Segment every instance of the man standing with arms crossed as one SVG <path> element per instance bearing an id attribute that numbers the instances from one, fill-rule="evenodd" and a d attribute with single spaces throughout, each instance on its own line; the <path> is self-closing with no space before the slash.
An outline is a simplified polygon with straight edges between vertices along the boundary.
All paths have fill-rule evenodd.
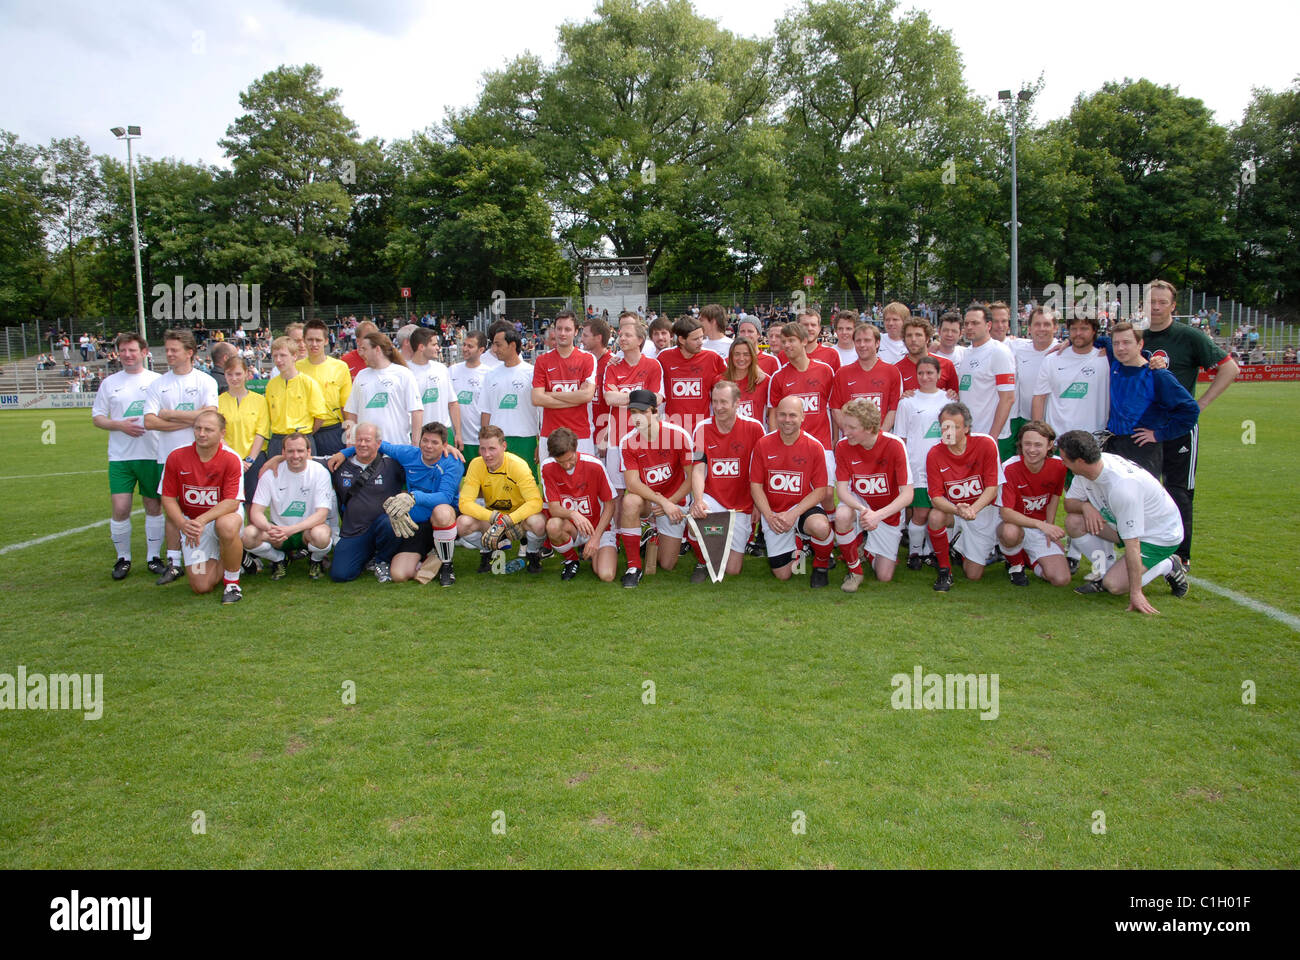
<path id="1" fill-rule="evenodd" d="M 1010 421 L 1016 398 L 1015 362 L 1008 347 L 991 338 L 988 309 L 979 304 L 972 304 L 965 313 L 965 333 L 970 342 L 956 366 L 959 378 L 960 401 L 970 410 L 972 418 L 970 430 L 974 434 L 987 434 L 997 442 L 1001 459 L 1006 460 L 1015 453 L 1015 443 L 1011 434 Z"/>
<path id="2" fill-rule="evenodd" d="M 1239 374 L 1239 366 L 1209 339 L 1204 331 L 1173 321 L 1176 290 L 1168 281 L 1154 280 L 1147 286 L 1147 302 L 1149 325 L 1145 333 L 1145 345 L 1154 358 L 1164 358 L 1170 371 L 1188 393 L 1195 397 L 1197 377 L 1201 369 L 1213 370 L 1214 378 L 1204 394 L 1196 401 L 1202 412 L 1229 387 Z M 1163 468 L 1164 486 L 1177 506 L 1184 529 L 1184 538 L 1177 551 L 1184 567 L 1189 567 L 1193 527 L 1193 505 L 1199 437 L 1199 422 L 1185 434 L 1163 441 Z"/>
<path id="3" fill-rule="evenodd" d="M 161 376 L 144 368 L 144 355 L 148 349 L 147 342 L 138 333 L 122 333 L 115 342 L 122 369 L 106 378 L 99 386 L 92 411 L 92 422 L 96 427 L 108 431 L 108 468 L 111 504 L 110 535 L 117 552 L 117 559 L 112 571 L 113 580 L 122 580 L 130 573 L 132 531 L 131 510 L 135 488 L 138 484 L 144 509 L 148 570 L 160 575 L 166 567 L 160 556 L 164 538 L 165 524 L 159 492 L 161 476 L 156 450 L 156 435 L 146 429 L 143 419 L 148 387 Z"/>
<path id="4" fill-rule="evenodd" d="M 554 430 L 564 426 L 577 437 L 579 453 L 594 456 L 596 452 L 590 417 L 590 404 L 595 394 L 595 357 L 575 347 L 574 340 L 577 334 L 576 316 L 572 310 L 562 310 L 549 328 L 555 332 L 556 347 L 538 357 L 534 367 L 531 395 L 533 405 L 542 411 L 538 455 L 540 463 L 549 457 L 546 439 Z"/>
<path id="5" fill-rule="evenodd" d="M 164 335 L 164 349 L 170 371 L 152 382 L 147 389 L 144 406 L 144 426 L 155 432 L 160 479 L 168 457 L 173 451 L 192 444 L 196 439 L 193 426 L 198 414 L 206 410 L 217 412 L 217 390 L 215 381 L 208 375 L 194 368 L 193 359 L 196 348 L 193 336 L 188 330 L 169 330 Z M 174 524 L 172 515 L 168 512 L 165 533 L 167 549 L 167 563 L 156 582 L 160 586 L 170 584 L 180 577 L 183 556 L 180 531 Z"/>
<path id="6" fill-rule="evenodd" d="M 662 370 L 664 402 L 662 419 L 683 429 L 689 438 L 698 423 L 709 416 L 709 399 L 712 386 L 725 375 L 725 361 L 715 353 L 703 350 L 704 332 L 698 321 L 689 316 L 683 316 L 673 323 L 672 330 L 677 339 L 677 346 L 660 351 L 655 358 Z"/>

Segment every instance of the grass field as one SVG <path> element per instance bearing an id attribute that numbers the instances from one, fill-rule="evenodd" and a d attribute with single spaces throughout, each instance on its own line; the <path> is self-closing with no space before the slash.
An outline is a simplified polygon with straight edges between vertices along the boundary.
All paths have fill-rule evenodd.
<path id="1" fill-rule="evenodd" d="M 1300 867 L 1300 634 L 1286 625 L 1196 587 L 1176 602 L 1161 581 L 1148 590 L 1160 617 L 1128 615 L 1122 598 L 1076 596 L 1041 584 L 1016 590 L 997 567 L 986 581 L 934 595 L 930 569 L 886 586 L 869 581 L 856 596 L 774 582 L 761 559 L 719 587 L 688 585 L 689 564 L 626 591 L 590 576 L 562 585 L 555 560 L 541 576 L 479 577 L 463 552 L 456 587 L 311 583 L 298 563 L 282 583 L 252 577 L 238 606 L 192 596 L 183 583 L 157 589 L 143 568 L 143 521 L 135 521 L 136 571 L 122 584 L 108 578 L 113 558 L 106 525 L 17 550 L 3 548 L 107 518 L 106 476 L 103 471 L 105 436 L 90 426 L 89 411 L 0 413 L 0 590 L 0 671 L 103 673 L 104 717 L 90 722 L 74 711 L 0 712 L 0 867 L 126 868 L 131 867 Z M 1290 506 L 1300 462 L 1294 430 L 1300 395 L 1295 384 L 1239 384 L 1212 407 L 1203 424 L 1193 574 L 1297 616 L 1299 548 Z M 920 664 L 926 672 L 999 674 L 999 717 L 986 722 L 973 710 L 892 710 L 890 677 Z M 1257 703 L 1242 704 L 1244 680 L 1256 685 Z M 192 831 L 194 812 L 203 811 L 207 833 Z M 644 681 L 654 681 L 655 703 L 643 703 Z M 1106 833 L 1094 833 L 1094 811 L 1104 811 Z M 806 833 L 792 831 L 796 810 L 806 816 Z M 346 682 L 355 683 L 355 705 L 342 702 Z"/>

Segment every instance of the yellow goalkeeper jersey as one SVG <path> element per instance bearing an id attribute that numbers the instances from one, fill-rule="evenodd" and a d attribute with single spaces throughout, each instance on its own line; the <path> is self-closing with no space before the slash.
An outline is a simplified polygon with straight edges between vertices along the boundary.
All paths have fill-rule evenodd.
<path id="1" fill-rule="evenodd" d="M 513 522 L 518 523 L 543 509 L 543 499 L 527 463 L 517 455 L 507 452 L 498 471 L 489 471 L 481 456 L 473 459 L 469 465 L 460 488 L 459 506 L 460 512 L 484 521 L 490 520 L 494 511 L 507 512 Z M 475 502 L 480 496 L 484 500 L 484 506 Z"/>

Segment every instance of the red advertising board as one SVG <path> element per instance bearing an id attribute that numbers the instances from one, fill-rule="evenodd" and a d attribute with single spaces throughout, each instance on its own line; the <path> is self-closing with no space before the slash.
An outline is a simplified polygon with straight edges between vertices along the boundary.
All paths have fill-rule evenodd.
<path id="1" fill-rule="evenodd" d="M 1237 382 L 1292 381 L 1300 381 L 1300 364 L 1256 364 L 1252 365 L 1241 365 Z M 1207 383 L 1213 381 L 1213 376 L 1210 372 L 1202 370 L 1198 377 L 1198 382 Z"/>

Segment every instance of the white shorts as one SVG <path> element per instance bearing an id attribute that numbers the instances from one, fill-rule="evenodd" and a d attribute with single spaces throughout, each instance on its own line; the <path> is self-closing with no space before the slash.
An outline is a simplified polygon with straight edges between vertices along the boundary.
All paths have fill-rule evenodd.
<path id="1" fill-rule="evenodd" d="M 581 438 L 577 440 L 577 452 L 580 454 L 586 454 L 592 456 L 596 456 L 596 450 L 594 442 L 591 438 Z M 542 464 L 549 456 L 548 450 L 547 437 L 539 437 L 539 443 L 538 462 Z"/>
<path id="2" fill-rule="evenodd" d="M 181 536 L 181 545 L 183 565 L 188 568 L 197 567 L 206 562 L 222 563 L 219 538 L 216 531 L 215 522 L 210 522 L 204 526 L 197 547 L 191 547 L 183 534 Z M 241 522 L 241 531 L 246 521 L 242 505 L 238 511 Z"/>
<path id="3" fill-rule="evenodd" d="M 793 552 L 796 545 L 795 538 L 797 533 L 807 541 L 811 538 L 803 529 L 803 523 L 799 522 L 792 528 L 783 533 L 777 533 L 769 525 L 765 518 L 760 517 L 765 539 L 766 554 L 770 558 Z M 832 539 L 834 535 L 833 519 L 827 517 Z M 809 510 L 816 511 L 818 504 Z"/>
<path id="4" fill-rule="evenodd" d="M 954 529 L 960 535 L 955 545 L 962 556 L 980 565 L 985 565 L 997 543 L 997 529 L 1000 523 L 1000 512 L 996 504 L 990 504 L 981 509 L 973 521 L 967 521 L 959 517 L 955 518 Z"/>
<path id="5" fill-rule="evenodd" d="M 833 449 L 825 449 L 825 457 L 827 472 L 828 484 L 833 493 L 837 488 L 836 466 L 836 462 Z"/>
<path id="6" fill-rule="evenodd" d="M 730 551 L 740 553 L 744 552 L 748 543 L 752 529 L 752 518 L 750 514 L 735 511 L 735 517 L 730 545 Z M 704 497 L 704 506 L 710 513 L 726 511 L 725 507 L 721 506 L 715 499 L 706 493 Z"/>
<path id="7" fill-rule="evenodd" d="M 612 444 L 607 450 L 605 462 L 606 473 L 612 488 L 616 494 L 626 489 L 622 465 L 620 447 L 616 444 Z"/>
<path id="8" fill-rule="evenodd" d="M 662 536 L 679 540 L 683 538 L 686 525 L 685 512 L 688 507 L 683 507 L 683 518 L 681 522 L 674 525 L 666 514 L 654 517 L 655 529 Z"/>
<path id="9" fill-rule="evenodd" d="M 617 548 L 617 539 L 611 527 L 607 527 L 601 536 L 598 547 L 602 549 L 606 547 Z M 573 539 L 576 548 L 582 548 L 588 542 L 589 538 L 580 534 L 575 533 Z"/>
<path id="10" fill-rule="evenodd" d="M 896 560 L 900 547 L 903 528 L 903 522 L 896 525 L 891 525 L 884 523 L 878 524 L 875 530 L 867 531 L 865 541 L 865 549 L 875 557 L 892 560 Z M 858 519 L 855 515 L 853 530 L 856 534 L 862 532 Z"/>
<path id="11" fill-rule="evenodd" d="M 1063 555 L 1062 549 L 1046 537 L 1042 531 L 1035 528 L 1022 528 L 1024 536 L 1021 545 L 1029 557 L 1032 564 L 1045 557 Z"/>

